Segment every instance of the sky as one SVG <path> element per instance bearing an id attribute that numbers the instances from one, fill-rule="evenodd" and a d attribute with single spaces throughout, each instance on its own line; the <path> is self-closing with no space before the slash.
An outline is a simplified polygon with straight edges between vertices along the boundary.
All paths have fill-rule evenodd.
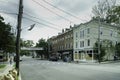
<path id="1" fill-rule="evenodd" d="M 57 34 L 60 32 L 62 32 L 62 29 L 69 28 L 71 24 L 72 27 L 74 24 L 78 24 L 88 22 L 91 18 L 93 16 L 92 12 L 92 8 L 97 4 L 98 0 L 23 0 L 23 12 L 22 25 L 21 38 L 24 40 L 32 40 L 36 43 L 38 40 L 42 38 L 47 39 L 53 36 L 59 35 Z M 13 27 L 12 31 L 16 34 L 17 18 L 18 10 L 19 0 L 0 0 L 0 15 L 4 17 L 6 23 L 10 23 Z M 32 24 L 35 24 L 34 28 L 30 31 L 28 31 L 28 30 Z M 52 4 L 53 6 L 49 5 Z M 56 7 L 58 8 L 55 8 Z M 13 14 L 14 13 L 16 14 Z"/>

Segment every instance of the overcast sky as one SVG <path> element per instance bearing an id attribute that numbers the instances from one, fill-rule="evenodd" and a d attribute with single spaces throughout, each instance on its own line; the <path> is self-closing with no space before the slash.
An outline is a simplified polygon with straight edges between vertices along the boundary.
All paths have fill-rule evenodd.
<path id="1" fill-rule="evenodd" d="M 37 42 L 40 38 L 44 38 L 45 39 L 49 38 L 58 34 L 59 31 L 60 33 L 62 29 L 69 28 L 70 25 L 78 24 L 83 23 L 90 20 L 92 16 L 92 7 L 97 4 L 97 1 L 99 0 L 44 0 L 23 0 L 24 7 L 22 23 L 22 27 L 21 38 L 23 38 L 25 40 L 34 40 L 32 41 Z M 0 0 L 0 15 L 2 15 L 5 19 L 6 22 L 8 23 L 8 22 L 13 26 L 14 30 L 16 29 L 17 21 L 17 15 L 7 14 L 6 13 L 18 13 L 18 8 L 19 0 Z M 64 12 L 57 9 L 50 5 L 49 4 L 49 3 L 73 15 L 75 16 L 72 16 L 65 13 Z M 28 31 L 28 29 L 32 24 L 36 24 L 34 28 L 30 31 Z M 3 13 L 4 11 L 5 13 Z"/>

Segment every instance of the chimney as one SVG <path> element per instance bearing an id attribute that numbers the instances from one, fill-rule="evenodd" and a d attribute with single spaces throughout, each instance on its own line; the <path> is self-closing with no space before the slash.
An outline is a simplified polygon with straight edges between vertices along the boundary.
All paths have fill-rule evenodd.
<path id="1" fill-rule="evenodd" d="M 62 33 L 64 33 L 64 29 L 62 29 Z"/>
<path id="2" fill-rule="evenodd" d="M 72 26 L 70 24 L 70 29 L 72 29 Z"/>

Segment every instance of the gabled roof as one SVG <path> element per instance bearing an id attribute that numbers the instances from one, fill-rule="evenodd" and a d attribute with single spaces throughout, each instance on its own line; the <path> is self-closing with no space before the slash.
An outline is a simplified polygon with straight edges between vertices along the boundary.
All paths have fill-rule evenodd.
<path id="1" fill-rule="evenodd" d="M 95 23 L 99 24 L 99 22 L 98 20 L 90 20 L 89 22 L 78 24 L 80 25 L 74 25 L 74 28 L 73 29 L 81 26 L 82 25 L 86 25 L 91 23 Z M 120 29 L 120 26 L 111 25 L 111 24 L 103 22 L 100 22 L 102 25 L 106 25 L 112 27 L 119 29 Z"/>

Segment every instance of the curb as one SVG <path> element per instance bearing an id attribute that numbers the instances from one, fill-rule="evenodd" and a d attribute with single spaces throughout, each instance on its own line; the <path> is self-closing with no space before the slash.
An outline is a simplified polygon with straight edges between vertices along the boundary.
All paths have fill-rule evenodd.
<path id="1" fill-rule="evenodd" d="M 18 80 L 22 80 L 21 77 L 21 73 L 19 73 Z"/>
<path id="2" fill-rule="evenodd" d="M 1 70 L 0 76 L 1 75 L 3 75 L 9 73 L 9 69 L 10 71 L 13 67 L 12 66 L 14 65 L 11 65 L 7 64 L 5 68 Z"/>

